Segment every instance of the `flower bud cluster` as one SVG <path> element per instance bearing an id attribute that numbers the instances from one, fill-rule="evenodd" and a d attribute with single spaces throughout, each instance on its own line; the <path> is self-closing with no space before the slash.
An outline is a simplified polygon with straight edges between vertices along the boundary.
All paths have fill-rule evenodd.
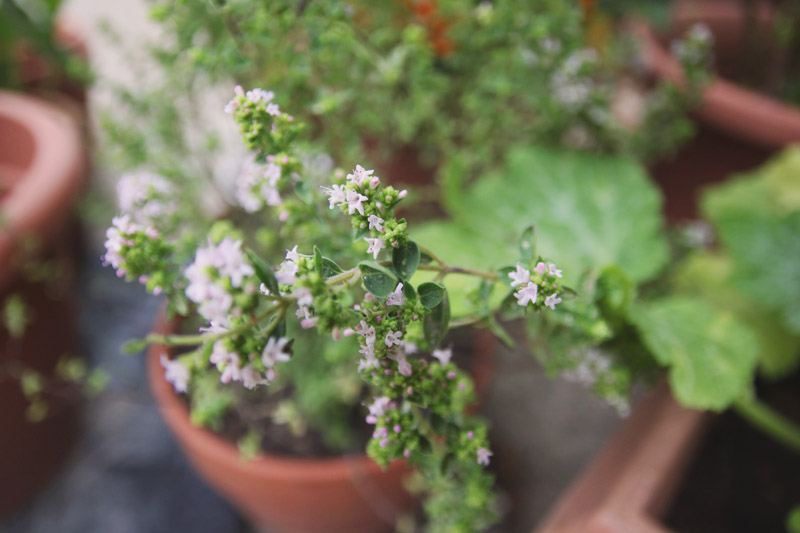
<path id="1" fill-rule="evenodd" d="M 279 106 L 274 101 L 274 92 L 256 88 L 245 92 L 239 85 L 234 88 L 235 96 L 225 107 L 225 112 L 231 114 L 238 126 L 246 147 L 250 150 L 259 150 L 266 154 L 276 154 L 287 151 L 291 144 L 296 138 L 301 129 L 292 116 L 282 112 Z"/>
<path id="2" fill-rule="evenodd" d="M 556 305 L 563 301 L 558 295 L 560 289 L 558 280 L 563 277 L 562 272 L 552 263 L 547 264 L 539 260 L 532 269 L 525 268 L 519 261 L 516 265 L 516 269 L 507 275 L 511 280 L 510 287 L 517 287 L 517 291 L 512 294 L 517 300 L 518 305 L 524 308 L 539 311 L 548 306 L 551 310 L 556 310 Z"/>
<path id="3" fill-rule="evenodd" d="M 256 334 L 232 335 L 223 337 L 212 344 L 207 344 L 205 350 L 209 362 L 214 365 L 220 373 L 220 379 L 221 383 L 241 382 L 242 386 L 248 389 L 253 389 L 261 385 L 266 385 L 273 381 L 276 377 L 275 367 L 277 363 L 287 363 L 291 358 L 291 353 L 288 348 L 289 340 L 285 337 L 270 336 L 266 338 Z"/>
<path id="4" fill-rule="evenodd" d="M 713 61 L 713 52 L 714 38 L 707 26 L 701 23 L 692 26 L 681 39 L 673 41 L 670 46 L 671 54 L 680 62 L 689 83 L 689 88 L 696 89 L 702 84 L 707 82 L 709 78 Z"/>
<path id="5" fill-rule="evenodd" d="M 352 224 L 358 235 L 365 235 L 364 239 L 369 245 L 368 252 L 376 259 L 382 249 L 389 247 L 398 248 L 407 242 L 407 224 L 405 219 L 395 219 L 393 212 L 394 207 L 407 195 L 407 190 L 397 191 L 391 186 L 382 187 L 379 177 L 374 175 L 374 170 L 367 170 L 358 164 L 354 171 L 346 175 L 344 184 L 334 184 L 330 187 L 323 187 L 324 194 L 328 196 L 329 206 L 331 210 L 338 206 L 342 212 L 350 215 Z"/>
<path id="6" fill-rule="evenodd" d="M 408 339 L 403 338 L 406 333 L 407 325 L 418 321 L 429 312 L 417 299 L 407 299 L 402 295 L 403 284 L 399 282 L 395 291 L 382 301 L 370 293 L 366 294 L 362 302 L 353 309 L 360 314 L 360 321 L 353 331 L 359 335 L 361 359 L 358 370 L 363 373 L 369 369 L 378 368 L 380 362 L 390 358 L 395 364 L 396 368 L 386 372 L 396 372 L 408 376 L 411 372 L 406 356 L 416 352 L 416 345 Z"/>
<path id="7" fill-rule="evenodd" d="M 255 213 L 267 206 L 280 208 L 284 203 L 281 192 L 293 179 L 300 170 L 301 165 L 296 158 L 287 154 L 269 155 L 263 157 L 253 152 L 244 160 L 241 170 L 236 182 L 236 200 L 247 213 Z"/>
<path id="8" fill-rule="evenodd" d="M 163 228 L 176 216 L 178 209 L 174 186 L 166 178 L 154 173 L 143 171 L 126 173 L 121 177 L 117 185 L 117 195 L 121 213 L 129 215 L 134 222 L 147 226 L 158 225 Z"/>
<path id="9" fill-rule="evenodd" d="M 111 227 L 107 230 L 105 246 L 106 252 L 103 258 L 104 264 L 114 268 L 118 277 L 123 277 L 129 280 L 136 280 L 145 285 L 148 291 L 157 295 L 164 291 L 172 288 L 175 277 L 170 268 L 170 260 L 175 248 L 166 242 L 156 229 L 132 221 L 128 214 L 113 218 Z"/>
<path id="10" fill-rule="evenodd" d="M 185 293 L 188 299 L 197 304 L 197 312 L 211 324 L 205 330 L 222 338 L 204 345 L 203 354 L 220 371 L 220 380 L 224 383 L 241 382 L 244 387 L 250 389 L 267 384 L 275 379 L 275 364 L 290 360 L 290 354 L 287 348 L 288 338 L 247 329 L 264 298 L 259 293 L 259 283 L 253 266 L 241 248 L 243 242 L 225 235 L 215 244 L 212 240 L 206 247 L 198 248 L 194 262 L 183 272 L 188 281 Z M 223 233 L 225 229 L 215 232 L 212 228 L 212 233 Z M 233 334 L 242 329 L 244 334 Z"/>

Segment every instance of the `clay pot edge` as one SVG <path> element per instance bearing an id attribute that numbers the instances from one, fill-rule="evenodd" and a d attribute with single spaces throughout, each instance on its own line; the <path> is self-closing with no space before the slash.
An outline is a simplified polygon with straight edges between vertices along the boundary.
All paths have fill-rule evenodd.
<path id="1" fill-rule="evenodd" d="M 702 91 L 702 105 L 696 110 L 696 114 L 710 123 L 722 128 L 750 141 L 769 148 L 780 148 L 791 142 L 800 141 L 800 108 L 754 91 L 716 76 Z M 628 21 L 629 31 L 642 43 L 641 57 L 645 65 L 660 77 L 681 86 L 685 82 L 680 65 L 668 52 L 649 25 L 639 20 Z M 693 19 L 712 20 L 719 24 L 734 24 L 741 20 L 739 13 L 732 13 L 730 9 L 717 10 L 710 8 L 690 13 Z"/>
<path id="2" fill-rule="evenodd" d="M 31 134 L 34 144 L 34 159 L 0 204 L 7 222 L 0 230 L 0 286 L 10 280 L 16 269 L 10 260 L 19 239 L 32 234 L 45 243 L 61 227 L 83 185 L 86 166 L 80 130 L 70 117 L 55 106 L 26 95 L 0 91 L 0 114 L 9 120 L 17 123 Z"/>
<path id="3" fill-rule="evenodd" d="M 247 469 L 256 474 L 262 472 L 271 478 L 291 479 L 296 482 L 307 481 L 323 481 L 335 478 L 350 478 L 356 473 L 373 473 L 378 474 L 385 472 L 374 461 L 365 455 L 344 455 L 339 457 L 314 459 L 283 457 L 261 453 L 254 459 L 246 462 L 241 459 L 239 449 L 232 443 L 204 428 L 195 426 L 190 422 L 188 409 L 178 398 L 172 387 L 164 378 L 164 372 L 160 362 L 161 355 L 169 355 L 169 349 L 160 345 L 152 345 L 148 351 L 147 370 L 151 389 L 158 405 L 159 410 L 172 430 L 178 435 L 181 446 L 185 448 L 183 441 L 192 441 L 197 448 L 202 448 L 204 454 L 212 454 L 218 456 L 219 460 L 231 469 Z M 386 471 L 404 469 L 408 468 L 404 460 L 391 462 Z M 170 325 L 160 318 L 157 331 L 162 332 L 174 330 L 176 326 Z"/>

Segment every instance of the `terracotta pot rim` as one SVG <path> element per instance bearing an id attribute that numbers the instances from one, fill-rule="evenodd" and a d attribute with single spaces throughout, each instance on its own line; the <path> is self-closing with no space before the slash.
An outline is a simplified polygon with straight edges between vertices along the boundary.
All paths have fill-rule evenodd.
<path id="1" fill-rule="evenodd" d="M 9 121 L 16 123 L 30 134 L 33 140 L 33 157 L 31 163 L 22 170 L 20 179 L 14 184 L 0 203 L 6 222 L 0 230 L 0 280 L 8 280 L 14 268 L 9 259 L 16 246 L 17 240 L 31 234 L 45 240 L 62 225 L 83 184 L 85 164 L 81 133 L 75 121 L 56 106 L 33 97 L 0 90 L 0 116 Z"/>
<path id="2" fill-rule="evenodd" d="M 740 136 L 769 148 L 779 148 L 790 142 L 800 141 L 800 107 L 783 102 L 715 75 L 713 80 L 702 90 L 702 105 L 695 113 L 709 122 L 734 132 Z M 684 77 L 678 61 L 672 57 L 649 25 L 640 20 L 629 21 L 629 29 L 642 43 L 642 59 L 645 65 L 660 77 L 679 85 L 684 84 Z M 731 26 L 740 24 L 742 14 L 735 4 L 693 4 L 692 12 L 683 17 L 711 22 L 716 26 Z M 769 16 L 769 13 L 762 13 L 758 16 Z"/>
<path id="3" fill-rule="evenodd" d="M 192 442 L 194 447 L 203 449 L 204 454 L 213 454 L 224 465 L 234 470 L 245 469 L 256 475 L 263 475 L 274 479 L 279 478 L 291 479 L 295 482 L 329 480 L 333 478 L 351 478 L 354 472 L 379 474 L 383 471 L 374 461 L 364 454 L 348 454 L 336 457 L 315 459 L 288 457 L 267 454 L 260 452 L 256 458 L 245 462 L 241 459 L 239 450 L 235 445 L 207 429 L 193 425 L 190 420 L 187 406 L 181 402 L 172 387 L 164 378 L 164 373 L 160 361 L 161 355 L 169 355 L 169 350 L 163 346 L 155 345 L 148 350 L 148 375 L 152 392 L 157 402 L 160 411 L 172 430 L 180 436 L 179 441 Z M 387 470 L 403 469 L 407 467 L 404 460 L 391 462 Z M 170 326 L 160 325 L 159 332 Z"/>

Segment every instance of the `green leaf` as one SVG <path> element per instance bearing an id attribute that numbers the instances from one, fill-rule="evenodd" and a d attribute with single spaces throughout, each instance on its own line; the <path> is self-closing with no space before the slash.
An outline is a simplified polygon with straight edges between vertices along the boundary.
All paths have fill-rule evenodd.
<path id="1" fill-rule="evenodd" d="M 127 341 L 123 344 L 122 348 L 122 352 L 126 354 L 136 354 L 143 351 L 149 345 L 149 341 L 146 339 L 135 339 Z"/>
<path id="2" fill-rule="evenodd" d="M 11 337 L 16 339 L 21 338 L 27 328 L 29 319 L 26 305 L 24 299 L 20 294 L 15 293 L 8 296 L 5 301 L 2 316 L 5 328 L 7 329 Z"/>
<path id="3" fill-rule="evenodd" d="M 369 261 L 365 261 L 358 264 L 361 274 L 362 282 L 367 290 L 376 297 L 382 299 L 387 297 L 396 288 L 398 281 L 394 274 L 390 271 L 377 263 Z"/>
<path id="4" fill-rule="evenodd" d="M 652 279 L 665 265 L 668 258 L 668 247 L 662 231 L 661 194 L 649 180 L 644 169 L 634 161 L 623 157 L 521 147 L 510 150 L 504 174 L 484 177 L 457 201 L 448 203 L 456 223 L 465 229 L 459 233 L 470 236 L 468 242 L 480 242 L 481 246 L 465 247 L 472 256 L 488 258 L 498 264 L 511 262 L 518 251 L 512 247 L 525 227 L 535 224 L 537 253 L 550 257 L 564 270 L 565 282 L 576 279 L 587 270 L 617 264 L 637 283 Z M 418 241 L 428 244 L 415 234 Z"/>
<path id="5" fill-rule="evenodd" d="M 446 289 L 438 283 L 432 282 L 424 282 L 418 286 L 417 291 L 419 295 L 422 305 L 428 309 L 433 309 L 441 303 L 445 296 Z"/>
<path id="6" fill-rule="evenodd" d="M 450 315 L 450 309 L 449 298 L 446 290 L 442 301 L 427 314 L 423 320 L 423 331 L 430 348 L 433 349 L 437 347 L 446 333 L 449 325 Z"/>
<path id="7" fill-rule="evenodd" d="M 630 318 L 639 330 L 643 341 L 659 363 L 669 368 L 669 380 L 674 395 L 679 402 L 688 407 L 720 411 L 726 408 L 749 388 L 757 360 L 758 345 L 754 335 L 730 313 L 716 310 L 701 300 L 689 297 L 669 297 L 638 306 L 631 311 Z"/>
<path id="8" fill-rule="evenodd" d="M 392 263 L 395 270 L 402 279 L 410 279 L 415 272 L 420 262 L 421 255 L 418 245 L 412 241 L 408 241 L 406 245 L 394 248 L 392 254 Z"/>
<path id="9" fill-rule="evenodd" d="M 759 369 L 764 376 L 770 379 L 777 379 L 788 375 L 800 365 L 800 335 L 792 334 L 783 325 L 777 312 L 766 309 L 759 302 L 748 297 L 733 280 L 734 263 L 731 258 L 720 253 L 696 252 L 686 257 L 677 267 L 671 281 L 676 292 L 701 297 L 715 307 L 731 311 L 756 334 L 759 344 Z"/>
<path id="10" fill-rule="evenodd" d="M 494 241 L 480 241 L 480 246 L 464 246 L 464 242 L 475 242 L 476 236 L 472 230 L 452 221 L 436 221 L 421 225 L 415 229 L 413 236 L 415 241 L 431 249 L 448 264 L 468 266 L 486 270 L 493 270 L 496 266 L 508 263 L 518 256 L 514 240 L 504 243 Z M 475 277 L 466 275 L 455 274 L 447 276 L 447 284 L 453 316 L 461 317 L 471 315 L 475 309 L 469 295 L 475 285 Z M 499 304 L 505 293 L 500 285 L 496 283 L 492 298 L 492 305 Z M 417 270 L 415 278 L 421 281 L 432 280 L 437 276 L 435 272 Z"/>
<path id="11" fill-rule="evenodd" d="M 41 393 L 43 388 L 43 381 L 42 377 L 38 372 L 30 370 L 25 370 L 21 376 L 20 385 L 23 393 L 26 398 L 30 398 Z"/>
<path id="12" fill-rule="evenodd" d="M 627 321 L 630 306 L 636 296 L 636 286 L 623 270 L 614 265 L 604 268 L 597 279 L 595 299 L 604 319 L 615 328 L 622 327 Z"/>
<path id="13" fill-rule="evenodd" d="M 516 266 L 505 266 L 498 269 L 497 272 L 501 282 L 508 287 L 511 287 L 512 280 L 509 276 L 510 273 L 516 271 Z"/>
<path id="14" fill-rule="evenodd" d="M 763 166 L 756 170 L 709 189 L 702 199 L 702 210 L 705 216 L 714 222 L 726 217 L 742 215 L 760 215 L 768 217 L 780 217 L 800 210 L 800 147 L 793 146 L 786 149 Z"/>
<path id="15" fill-rule="evenodd" d="M 412 301 L 416 300 L 417 296 L 416 290 L 411 283 L 406 280 L 403 280 L 403 287 L 402 291 L 404 296 L 406 300 Z"/>
<path id="16" fill-rule="evenodd" d="M 358 241 L 362 239 L 369 232 L 368 227 L 365 226 L 365 227 L 357 229 L 354 234 L 353 240 Z"/>
<path id="17" fill-rule="evenodd" d="M 322 255 L 317 246 L 315 245 L 313 248 L 314 268 L 315 272 L 322 275 L 323 266 L 323 262 Z"/>
<path id="18" fill-rule="evenodd" d="M 344 271 L 336 262 L 329 258 L 322 256 L 322 273 L 323 277 L 327 278 L 332 277 L 343 272 Z"/>
<path id="19" fill-rule="evenodd" d="M 535 252 L 536 235 L 534 226 L 528 226 L 523 232 L 518 244 L 521 259 L 525 262 L 529 262 L 533 259 Z"/>
<path id="20" fill-rule="evenodd" d="M 253 265 L 256 275 L 261 282 L 264 283 L 271 294 L 276 295 L 280 294 L 278 283 L 272 271 L 265 261 L 258 256 L 254 251 L 248 248 L 246 251 L 248 257 Z"/>
<path id="21" fill-rule="evenodd" d="M 486 318 L 485 322 L 487 329 L 507 347 L 511 349 L 515 348 L 515 343 L 512 337 L 500 323 L 491 315 Z"/>
<path id="22" fill-rule="evenodd" d="M 312 204 L 312 196 L 307 184 L 302 180 L 298 180 L 294 182 L 294 191 L 297 196 L 306 204 Z"/>

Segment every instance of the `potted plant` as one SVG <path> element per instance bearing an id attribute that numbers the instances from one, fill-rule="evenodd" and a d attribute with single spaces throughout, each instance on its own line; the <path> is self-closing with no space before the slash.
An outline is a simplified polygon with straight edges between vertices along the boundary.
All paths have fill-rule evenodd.
<path id="1" fill-rule="evenodd" d="M 710 429 L 705 414 L 681 407 L 661 389 L 640 406 L 623 430 L 573 486 L 541 527 L 539 531 L 627 531 L 634 527 L 644 531 L 718 531 L 779 530 L 796 518 L 786 519 L 797 503 L 790 473 L 800 464 L 800 432 L 798 428 L 796 375 L 800 357 L 800 341 L 792 277 L 797 272 L 794 245 L 800 206 L 796 200 L 800 160 L 798 148 L 788 148 L 764 167 L 709 190 L 704 196 L 703 211 L 717 232 L 720 248 L 693 252 L 680 261 L 669 282 L 677 294 L 690 294 L 712 308 L 724 309 L 733 314 L 743 332 L 736 346 L 727 347 L 726 365 L 745 379 L 741 395 L 728 405 L 740 418 L 729 413 Z M 679 337 L 697 333 L 695 325 L 682 325 L 683 333 L 674 336 L 674 318 L 664 315 L 649 334 L 689 364 L 692 359 L 709 363 L 730 338 L 714 344 L 708 342 L 713 336 L 695 337 L 694 346 L 682 345 Z M 719 380 L 702 385 L 704 395 L 717 395 L 725 386 Z M 714 481 L 735 463 L 736 471 L 715 488 Z M 679 395 L 680 379 L 676 374 L 672 388 Z M 714 495 L 697 501 L 697 491 Z M 752 432 L 752 426 L 762 430 L 767 437 Z M 699 439 L 709 429 L 709 438 Z M 756 372 L 762 378 L 753 383 Z"/>
<path id="2" fill-rule="evenodd" d="M 83 183 L 85 166 L 82 136 L 73 120 L 57 108 L 31 97 L 0 91 L 0 134 L 4 140 L 0 155 L 0 167 L 4 188 L 0 204 L 5 218 L 0 234 L 0 255 L 3 267 L 0 273 L 0 282 L 3 305 L 3 327 L 0 333 L 0 397 L 4 406 L 0 419 L 4 434 L 9 435 L 0 445 L 1 500 L 0 512 L 5 513 L 25 502 L 53 475 L 67 456 L 76 437 L 78 412 L 74 409 L 55 410 L 52 416 L 35 425 L 27 418 L 42 419 L 47 413 L 43 400 L 54 399 L 40 390 L 43 375 L 57 381 L 57 367 L 62 357 L 75 354 L 77 344 L 76 305 L 73 256 L 66 221 L 70 219 L 72 205 Z"/>
<path id="3" fill-rule="evenodd" d="M 475 304 L 465 322 L 483 322 L 495 327 L 488 294 L 503 293 L 511 312 L 553 311 L 569 290 L 560 284 L 561 270 L 534 255 L 529 232 L 524 235 L 516 266 L 492 271 L 453 266 L 411 239 L 406 219 L 397 219 L 394 209 L 408 194 L 383 184 L 376 174 L 359 166 L 349 174 L 334 170 L 299 145 L 300 121 L 282 111 L 271 91 L 238 89 L 225 110 L 232 114 L 252 158 L 238 179 L 232 196 L 237 204 L 224 219 L 202 222 L 191 188 L 179 193 L 178 183 L 145 171 L 124 176 L 119 188 L 121 211 L 108 233 L 106 261 L 120 277 L 141 282 L 151 292 L 167 296 L 169 316 L 192 315 L 201 334 L 154 333 L 131 347 L 149 344 L 189 348 L 187 353 L 154 349 L 149 357 L 153 386 L 166 419 L 203 477 L 256 522 L 289 529 L 376 527 L 387 513 L 363 507 L 355 517 L 348 510 L 371 502 L 366 486 L 386 487 L 386 495 L 399 499 L 387 508 L 390 521 L 407 499 L 397 482 L 409 463 L 420 471 L 430 526 L 435 530 L 481 530 L 493 521 L 490 475 L 483 470 L 491 458 L 485 425 L 465 412 L 475 396 L 472 379 L 452 362 L 453 352 L 440 344 L 450 323 L 451 295 L 444 284 L 453 276 L 472 279 Z M 269 453 L 269 441 L 276 433 L 264 433 L 264 423 L 292 428 L 293 424 L 323 427 L 342 412 L 329 405 L 335 401 L 350 410 L 363 398 L 372 435 L 366 447 L 370 458 L 388 470 L 383 474 L 365 457 L 333 460 L 281 459 Z M 190 419 L 234 438 L 253 463 L 241 463 L 234 444 L 189 424 Z M 335 388 L 326 401 L 313 406 L 303 399 L 323 386 Z M 338 487 L 328 501 L 289 500 L 289 495 L 322 493 Z M 188 393 L 189 409 L 162 383 L 162 370 L 177 392 Z M 280 263 L 275 269 L 263 258 L 277 253 Z M 322 333 L 327 342 L 308 340 L 312 330 Z M 230 431 L 230 418 L 244 431 Z M 368 385 L 369 396 L 363 397 L 361 379 Z M 329 420 L 312 419 L 321 413 Z M 351 390 L 347 399 L 341 385 Z"/>
<path id="4" fill-rule="evenodd" d="M 653 172 L 668 192 L 688 200 L 681 205 L 677 203 L 671 211 L 675 220 L 696 217 L 700 190 L 703 185 L 719 181 L 734 173 L 755 168 L 787 144 L 800 140 L 800 110 L 796 105 L 796 65 L 798 54 L 798 16 L 795 5 L 765 2 L 724 2 L 709 0 L 681 0 L 672 4 L 671 26 L 661 33 L 647 25 L 637 22 L 633 29 L 642 42 L 644 64 L 660 79 L 680 84 L 686 79 L 672 50 L 685 54 L 686 50 L 679 45 L 670 45 L 670 40 L 695 24 L 705 34 L 713 36 L 716 74 L 699 93 L 700 102 L 694 113 L 700 133 L 675 157 L 666 159 L 655 166 Z"/>
<path id="5" fill-rule="evenodd" d="M 75 274 L 75 226 L 71 210 L 86 177 L 85 145 L 80 125 L 66 106 L 49 104 L 39 97 L 52 95 L 53 88 L 63 89 L 68 79 L 64 72 L 76 72 L 82 58 L 74 56 L 77 47 L 61 48 L 54 17 L 58 2 L 49 2 L 36 18 L 15 1 L 0 5 L 0 130 L 0 163 L 2 226 L 0 230 L 0 306 L 3 312 L 0 333 L 0 401 L 4 406 L 0 418 L 3 434 L 11 436 L 0 443 L 0 514 L 5 514 L 28 501 L 55 474 L 68 455 L 78 435 L 80 413 L 72 383 L 88 378 L 82 363 L 70 357 L 77 355 L 77 340 Z M 65 402 L 60 401 L 64 394 L 70 398 Z M 32 93 L 27 96 L 10 90 Z M 82 85 L 73 81 L 71 89 Z"/>

